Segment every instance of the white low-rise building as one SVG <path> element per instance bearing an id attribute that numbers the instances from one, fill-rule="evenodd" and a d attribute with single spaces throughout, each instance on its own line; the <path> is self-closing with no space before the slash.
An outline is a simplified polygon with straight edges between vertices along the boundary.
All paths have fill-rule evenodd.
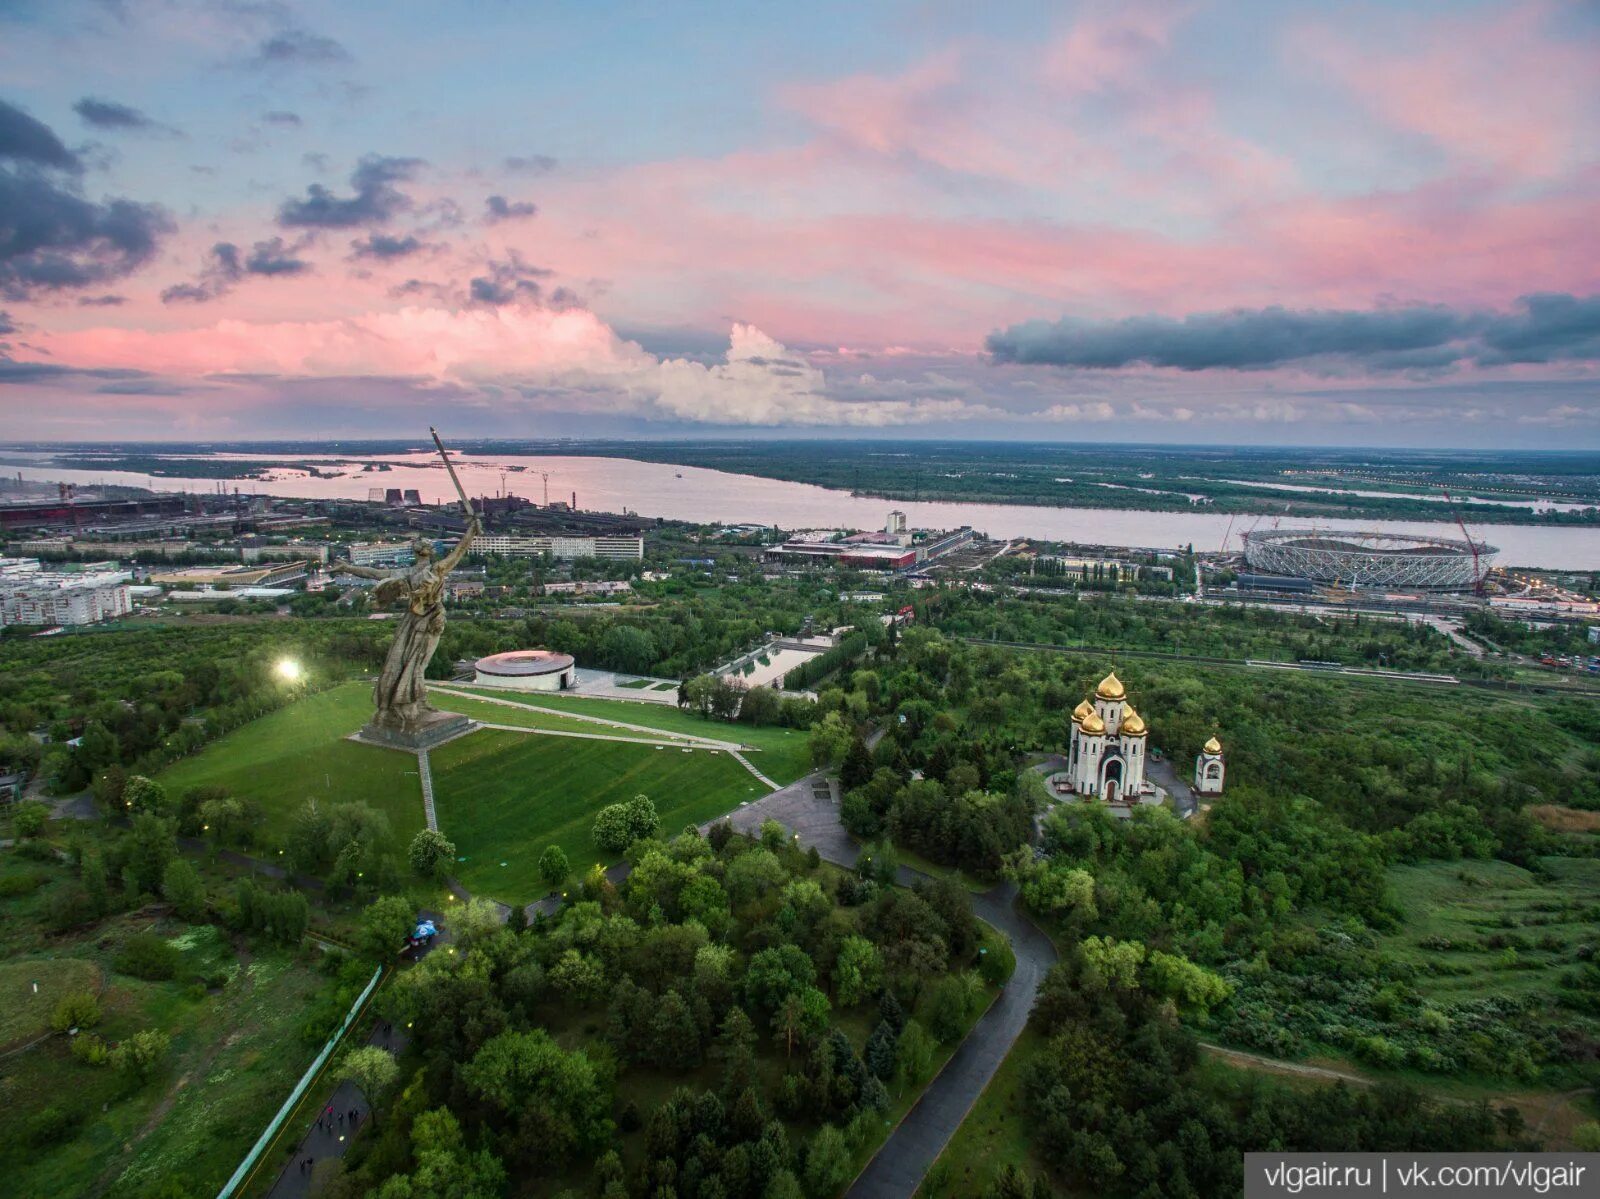
<path id="1" fill-rule="evenodd" d="M 0 627 L 8 625 L 69 626 L 94 624 L 128 614 L 131 609 L 127 574 L 118 572 L 86 573 L 65 573 L 20 570 L 0 577 Z"/>
<path id="2" fill-rule="evenodd" d="M 478 685 L 524 691 L 560 691 L 572 688 L 575 681 L 575 661 L 572 656 L 548 650 L 528 650 L 498 653 L 478 659 L 475 665 L 475 681 Z"/>
<path id="3" fill-rule="evenodd" d="M 484 534 L 475 538 L 472 547 L 473 552 L 508 556 L 539 557 L 548 556 L 556 560 L 600 559 L 605 560 L 643 560 L 643 538 L 638 536 L 532 536 L 497 534 Z"/>

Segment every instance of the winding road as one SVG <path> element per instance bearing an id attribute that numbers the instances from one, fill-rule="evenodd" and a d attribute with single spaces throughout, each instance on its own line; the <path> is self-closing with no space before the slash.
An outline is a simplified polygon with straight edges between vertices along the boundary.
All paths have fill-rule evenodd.
<path id="1" fill-rule="evenodd" d="M 910 1199 L 983 1091 L 1026 1026 L 1042 977 L 1058 956 L 1048 938 L 1015 908 L 1016 885 L 1006 882 L 973 898 L 973 913 L 1009 937 L 1016 957 L 1015 972 L 1000 994 L 847 1191 L 847 1199 Z M 836 784 L 816 773 L 738 810 L 730 818 L 738 831 L 757 836 L 761 822 L 772 818 L 831 863 L 853 868 L 860 850 L 839 822 Z M 902 865 L 898 881 L 908 885 L 928 877 Z"/>

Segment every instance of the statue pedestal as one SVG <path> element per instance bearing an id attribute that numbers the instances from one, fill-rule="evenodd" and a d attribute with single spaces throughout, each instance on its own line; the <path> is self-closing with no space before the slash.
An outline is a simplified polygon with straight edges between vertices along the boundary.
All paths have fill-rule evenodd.
<path id="1" fill-rule="evenodd" d="M 394 724 L 370 722 L 356 735 L 358 739 L 374 744 L 414 751 L 430 749 L 467 732 L 475 727 L 475 722 L 463 715 L 440 711 L 430 711 L 420 716 Z"/>

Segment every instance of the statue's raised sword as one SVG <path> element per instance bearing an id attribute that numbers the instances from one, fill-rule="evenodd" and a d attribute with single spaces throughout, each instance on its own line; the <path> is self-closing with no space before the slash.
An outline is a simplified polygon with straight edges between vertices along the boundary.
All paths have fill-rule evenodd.
<path id="1" fill-rule="evenodd" d="M 435 428 L 430 425 L 430 432 L 460 499 L 464 514 L 469 524 L 474 520 L 474 511 L 461 484 L 451 461 Z"/>

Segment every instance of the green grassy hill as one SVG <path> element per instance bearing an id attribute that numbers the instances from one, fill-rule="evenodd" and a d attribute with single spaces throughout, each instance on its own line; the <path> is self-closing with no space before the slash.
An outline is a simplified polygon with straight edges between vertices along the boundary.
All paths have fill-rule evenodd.
<path id="1" fill-rule="evenodd" d="M 484 730 L 444 745 L 430 754 L 438 822 L 465 861 L 456 863 L 455 873 L 468 888 L 507 902 L 529 902 L 547 891 L 537 873 L 537 859 L 547 845 L 559 845 L 571 858 L 574 882 L 594 863 L 614 860 L 594 844 L 590 834 L 595 814 L 605 805 L 646 793 L 656 804 L 665 834 L 705 821 L 766 794 L 766 789 L 728 753 Z"/>
<path id="2" fill-rule="evenodd" d="M 310 798 L 323 802 L 362 801 L 386 813 L 402 845 L 425 824 L 415 756 L 409 753 L 350 742 L 344 739 L 363 725 L 373 712 L 369 685 L 355 681 L 315 694 L 238 728 L 196 754 L 171 765 L 157 779 L 174 798 L 192 786 L 221 786 L 233 795 L 254 800 L 261 806 L 262 824 L 257 834 L 257 853 L 280 845 L 294 813 Z"/>

